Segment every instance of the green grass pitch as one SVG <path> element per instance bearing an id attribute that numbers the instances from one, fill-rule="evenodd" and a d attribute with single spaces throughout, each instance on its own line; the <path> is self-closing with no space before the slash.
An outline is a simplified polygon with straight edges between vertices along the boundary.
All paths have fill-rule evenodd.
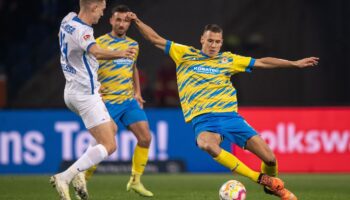
<path id="1" fill-rule="evenodd" d="M 241 176 L 232 176 L 228 174 L 158 174 L 154 175 L 144 175 L 143 178 L 144 185 L 156 194 L 154 198 L 143 198 L 134 193 L 129 193 L 125 191 L 126 184 L 128 180 L 128 175 L 95 175 L 88 184 L 89 191 L 91 200 L 139 200 L 143 199 L 166 200 L 218 200 L 218 191 L 221 184 L 230 179 L 235 179 L 240 181 L 247 187 L 247 200 L 268 200 L 279 199 L 268 195 L 264 194 L 260 186 Z M 284 174 L 280 176 L 286 182 L 286 186 L 297 195 L 299 200 L 350 200 L 350 174 L 335 174 L 331 175 L 309 174 Z M 49 184 L 49 176 L 40 175 L 40 176 L 8 176 L 0 175 L 0 200 L 51 200 L 58 199 L 56 192 Z M 72 192 L 72 198 L 74 199 Z"/>

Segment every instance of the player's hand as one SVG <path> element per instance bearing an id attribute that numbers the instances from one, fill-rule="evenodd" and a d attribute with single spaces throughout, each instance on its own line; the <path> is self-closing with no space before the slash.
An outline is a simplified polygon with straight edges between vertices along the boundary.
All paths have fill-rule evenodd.
<path id="1" fill-rule="evenodd" d="M 137 20 L 138 19 L 136 14 L 132 12 L 128 12 L 126 18 L 127 19 L 132 20 L 130 21 Z"/>
<path id="2" fill-rule="evenodd" d="M 107 93 L 107 89 L 105 87 L 101 86 L 100 85 L 99 91 L 98 91 L 100 95 L 100 97 L 102 97 L 106 94 L 104 93 Z"/>
<path id="3" fill-rule="evenodd" d="M 121 53 L 120 57 L 127 58 L 131 59 L 132 61 L 136 56 L 137 52 L 137 48 L 135 47 L 129 47 L 129 48 L 123 51 L 120 51 L 120 55 Z"/>
<path id="4" fill-rule="evenodd" d="M 302 68 L 316 66 L 318 64 L 319 58 L 317 57 L 308 57 L 310 58 L 306 58 L 299 60 L 295 61 L 295 64 L 298 68 Z"/>
<path id="5" fill-rule="evenodd" d="M 141 94 L 135 94 L 134 97 L 138 103 L 141 108 L 143 109 L 143 105 L 146 101 L 142 98 Z"/>

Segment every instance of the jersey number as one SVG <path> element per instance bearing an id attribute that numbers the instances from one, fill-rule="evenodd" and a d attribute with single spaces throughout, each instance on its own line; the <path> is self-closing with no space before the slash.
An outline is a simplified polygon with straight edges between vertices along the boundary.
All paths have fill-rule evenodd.
<path id="1" fill-rule="evenodd" d="M 68 73 L 76 74 L 76 70 L 69 64 L 68 57 L 68 44 L 69 43 L 65 42 L 65 34 L 61 32 L 60 35 L 60 45 L 61 53 L 64 57 L 66 61 L 65 65 L 62 65 L 63 71 L 70 72 Z"/>

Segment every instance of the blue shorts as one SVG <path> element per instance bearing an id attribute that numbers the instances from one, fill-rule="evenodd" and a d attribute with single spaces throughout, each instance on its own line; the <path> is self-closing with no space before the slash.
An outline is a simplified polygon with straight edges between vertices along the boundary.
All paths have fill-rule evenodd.
<path id="1" fill-rule="evenodd" d="M 243 148 L 245 147 L 247 140 L 258 134 L 238 113 L 234 112 L 227 112 L 223 113 L 208 113 L 197 116 L 192 119 L 192 123 L 195 133 L 196 139 L 200 133 L 206 131 L 217 133 L 221 135 L 224 139 L 228 139 L 231 142 Z"/>
<path id="2" fill-rule="evenodd" d="M 131 124 L 141 121 L 148 121 L 147 117 L 143 109 L 141 109 L 138 103 L 135 99 L 131 99 L 133 100 L 127 100 L 120 104 L 107 102 L 106 105 L 110 115 L 118 125 L 122 124 L 126 127 L 130 125 Z"/>

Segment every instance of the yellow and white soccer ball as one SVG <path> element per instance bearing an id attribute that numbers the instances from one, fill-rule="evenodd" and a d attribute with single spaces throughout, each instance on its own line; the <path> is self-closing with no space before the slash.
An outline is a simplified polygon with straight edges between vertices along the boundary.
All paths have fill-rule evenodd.
<path id="1" fill-rule="evenodd" d="M 240 182 L 236 180 L 229 180 L 222 185 L 219 191 L 219 199 L 222 200 L 245 200 L 246 198 L 246 190 L 244 185 Z"/>

